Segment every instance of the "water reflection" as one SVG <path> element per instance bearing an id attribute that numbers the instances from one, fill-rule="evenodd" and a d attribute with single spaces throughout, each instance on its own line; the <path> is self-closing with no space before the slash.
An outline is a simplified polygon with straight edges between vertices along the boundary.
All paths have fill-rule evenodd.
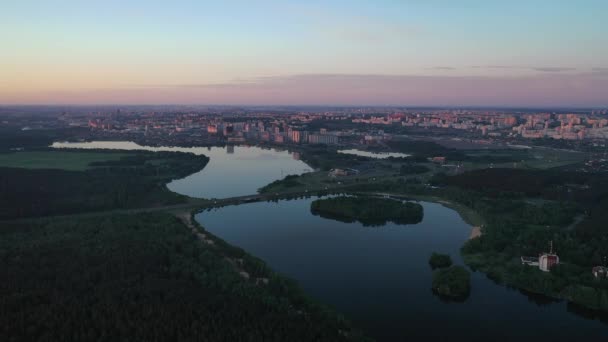
<path id="1" fill-rule="evenodd" d="M 442 302 L 446 304 L 455 303 L 465 303 L 469 297 L 470 295 L 470 291 L 467 292 L 466 295 L 459 297 L 452 297 L 443 295 L 439 293 L 434 289 L 430 289 L 434 296 L 435 296 Z"/>
<path id="2" fill-rule="evenodd" d="M 546 306 L 552 304 L 559 303 L 562 301 L 561 300 L 553 298 L 540 294 L 527 291 L 523 289 L 516 289 L 518 292 L 527 297 L 529 301 L 539 306 Z"/>
<path id="3" fill-rule="evenodd" d="M 373 158 L 380 159 L 385 159 L 390 157 L 399 158 L 403 158 L 411 156 L 408 154 L 393 152 L 376 152 L 366 151 L 355 149 L 349 149 L 347 150 L 341 150 L 337 151 L 338 153 L 349 154 L 360 156 Z"/>
<path id="4" fill-rule="evenodd" d="M 56 142 L 51 146 L 57 148 L 111 149 L 186 152 L 207 155 L 210 159 L 209 163 L 203 170 L 182 179 L 172 181 L 167 185 L 169 189 L 180 194 L 203 198 L 222 198 L 255 194 L 260 187 L 291 174 L 301 174 L 313 170 L 307 165 L 294 157 L 292 153 L 286 150 L 248 146 L 238 146 L 230 145 L 223 147 L 163 147 L 142 146 L 133 142 L 111 141 L 96 141 L 79 143 Z"/>

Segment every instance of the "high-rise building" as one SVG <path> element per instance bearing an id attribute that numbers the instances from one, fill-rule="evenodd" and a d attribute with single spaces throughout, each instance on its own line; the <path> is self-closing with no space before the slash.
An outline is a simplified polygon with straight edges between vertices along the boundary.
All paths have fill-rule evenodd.
<path id="1" fill-rule="evenodd" d="M 290 130 L 289 135 L 289 140 L 294 143 L 300 143 L 302 138 L 301 135 L 301 131 L 295 130 Z"/>
<path id="2" fill-rule="evenodd" d="M 320 134 L 310 134 L 308 137 L 308 142 L 311 144 L 325 144 L 329 145 L 332 144 L 336 144 L 340 141 L 338 137 L 334 135 Z"/>

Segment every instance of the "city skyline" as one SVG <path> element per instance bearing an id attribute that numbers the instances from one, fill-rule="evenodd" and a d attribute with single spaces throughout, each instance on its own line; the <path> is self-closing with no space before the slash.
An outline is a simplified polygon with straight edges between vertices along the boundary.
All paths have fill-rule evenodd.
<path id="1" fill-rule="evenodd" d="M 608 43 L 599 14 L 608 11 L 608 3 L 591 0 L 568 4 L 540 0 L 501 2 L 473 1 L 387 1 L 379 3 L 334 1 L 330 3 L 261 1 L 254 4 L 242 1 L 215 3 L 187 1 L 161 4 L 133 1 L 128 4 L 112 1 L 94 5 L 72 1 L 48 2 L 21 1 L 5 5 L 2 14 L 3 28 L 0 32 L 4 52 L 0 57 L 0 104 L 217 104 L 240 105 L 347 105 L 600 107 L 608 105 L 608 65 L 604 60 L 608 53 Z"/>

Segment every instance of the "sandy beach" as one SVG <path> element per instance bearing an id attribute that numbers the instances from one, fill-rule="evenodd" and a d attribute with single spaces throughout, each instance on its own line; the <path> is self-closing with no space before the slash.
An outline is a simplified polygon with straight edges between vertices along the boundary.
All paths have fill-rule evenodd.
<path id="1" fill-rule="evenodd" d="M 481 236 L 481 227 L 477 226 L 476 226 L 472 228 L 471 233 L 469 239 L 473 239 Z"/>

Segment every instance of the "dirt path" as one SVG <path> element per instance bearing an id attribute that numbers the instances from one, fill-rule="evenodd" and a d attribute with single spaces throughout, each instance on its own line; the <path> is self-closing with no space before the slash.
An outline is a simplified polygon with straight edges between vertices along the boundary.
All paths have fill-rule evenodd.
<path id="1" fill-rule="evenodd" d="M 472 228 L 471 231 L 469 239 L 471 240 L 472 239 L 480 237 L 482 235 L 481 228 L 482 227 L 476 226 Z"/>

